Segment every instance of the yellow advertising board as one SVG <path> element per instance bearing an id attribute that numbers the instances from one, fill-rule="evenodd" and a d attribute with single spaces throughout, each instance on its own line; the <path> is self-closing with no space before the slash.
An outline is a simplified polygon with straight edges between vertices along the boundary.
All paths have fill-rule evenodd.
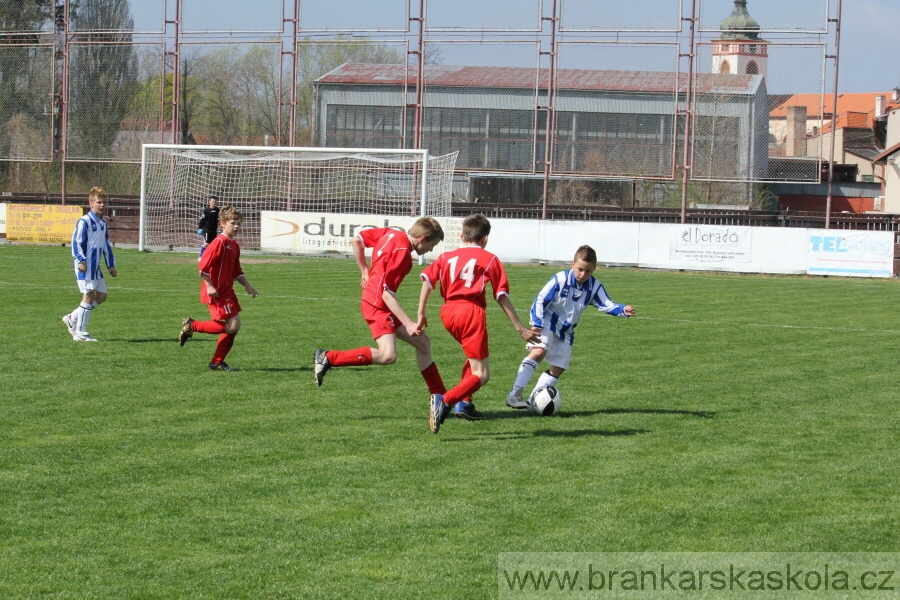
<path id="1" fill-rule="evenodd" d="M 78 220 L 84 214 L 81 206 L 7 204 L 7 239 L 11 242 L 54 243 L 64 244 L 71 241 L 72 235 Z"/>

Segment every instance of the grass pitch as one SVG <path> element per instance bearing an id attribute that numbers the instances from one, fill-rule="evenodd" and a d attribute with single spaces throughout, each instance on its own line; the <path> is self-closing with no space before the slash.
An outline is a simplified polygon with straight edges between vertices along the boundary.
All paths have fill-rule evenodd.
<path id="1" fill-rule="evenodd" d="M 550 418 L 526 417 L 503 403 L 525 349 L 496 304 L 489 309 L 492 381 L 475 398 L 487 420 L 473 423 L 449 418 L 437 436 L 427 430 L 427 393 L 410 348 L 402 344 L 394 366 L 334 369 L 319 389 L 312 384 L 312 351 L 318 347 L 346 349 L 372 343 L 358 311 L 359 273 L 353 260 L 245 256 L 244 269 L 261 296 L 250 300 L 239 286 L 243 326 L 228 360 L 237 373 L 209 372 L 215 337 L 197 334 L 183 348 L 175 341 L 182 316 L 208 317 L 197 296 L 196 256 L 118 250 L 119 278 L 109 280 L 111 297 L 93 315 L 89 329 L 101 343 L 74 343 L 59 320 L 78 300 L 68 248 L 0 246 L 0 380 L 0 598 L 496 598 L 499 552 L 752 551 L 895 551 L 900 545 L 900 487 L 897 412 L 897 370 L 900 347 L 900 281 L 602 270 L 595 273 L 616 301 L 634 304 L 639 316 L 626 321 L 589 311 L 579 327 L 573 362 L 561 381 L 563 415 Z M 435 357 L 447 384 L 456 383 L 464 356 L 439 323 L 437 293 L 429 309 Z M 513 301 L 524 320 L 531 300 L 556 267 L 508 267 Z M 416 266 L 401 289 L 401 304 L 413 313 L 419 287 Z"/>

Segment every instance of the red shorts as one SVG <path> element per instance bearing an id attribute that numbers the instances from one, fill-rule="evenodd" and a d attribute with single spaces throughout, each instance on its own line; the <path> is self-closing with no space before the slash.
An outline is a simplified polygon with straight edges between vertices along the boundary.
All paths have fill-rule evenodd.
<path id="1" fill-rule="evenodd" d="M 461 345 L 466 357 L 474 359 L 484 359 L 489 357 L 488 344 L 488 338 L 485 309 L 478 305 L 467 301 L 445 303 L 442 307 L 440 313 L 441 320 L 447 330 Z"/>
<path id="2" fill-rule="evenodd" d="M 360 305 L 361 312 L 363 317 L 370 329 L 375 340 L 387 334 L 395 334 L 397 329 L 397 323 L 395 317 L 389 310 L 378 308 L 367 302 L 363 301 Z"/>
<path id="3" fill-rule="evenodd" d="M 227 321 L 237 315 L 241 310 L 237 297 L 232 291 L 224 296 L 220 296 L 212 300 L 208 307 L 212 320 L 217 321 Z"/>

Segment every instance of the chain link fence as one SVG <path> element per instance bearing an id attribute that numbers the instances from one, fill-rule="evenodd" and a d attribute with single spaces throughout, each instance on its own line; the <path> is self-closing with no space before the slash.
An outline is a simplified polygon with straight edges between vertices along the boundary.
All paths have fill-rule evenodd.
<path id="1" fill-rule="evenodd" d="M 18 192 L 64 193 L 101 180 L 109 188 L 136 194 L 134 170 L 143 143 L 182 143 L 269 146 L 325 146 L 367 148 L 428 148 L 435 156 L 458 151 L 457 172 L 478 175 L 552 176 L 555 201 L 576 203 L 610 195 L 597 181 L 620 178 L 651 182 L 631 199 L 669 197 L 668 187 L 686 167 L 694 183 L 733 183 L 752 203 L 756 182 L 818 182 L 834 136 L 824 101 L 828 1 L 792 0 L 798 6 L 779 12 L 751 0 L 746 4 L 760 28 L 736 32 L 721 28 L 737 5 L 731 0 L 646 0 L 639 2 L 564 0 L 387 0 L 372 4 L 351 0 L 68 0 L 37 0 L 28 3 L 0 2 L 0 187 Z M 851 145 L 866 146 L 864 127 L 848 134 Z M 39 169 L 21 167 L 26 162 L 44 163 Z"/>

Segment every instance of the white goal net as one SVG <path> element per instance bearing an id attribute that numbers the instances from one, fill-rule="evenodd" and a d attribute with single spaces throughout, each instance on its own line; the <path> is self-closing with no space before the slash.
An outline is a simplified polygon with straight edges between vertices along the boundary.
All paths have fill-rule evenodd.
<path id="1" fill-rule="evenodd" d="M 211 194 L 219 199 L 219 206 L 230 205 L 240 209 L 243 215 L 241 242 L 244 247 L 260 248 L 260 216 L 263 211 L 338 213 L 377 215 L 448 217 L 451 213 L 452 179 L 457 153 L 431 158 L 426 150 L 407 150 L 193 146 L 153 144 L 144 146 L 142 156 L 140 247 L 166 249 L 196 247 L 200 242 L 197 232 L 198 221 Z"/>

